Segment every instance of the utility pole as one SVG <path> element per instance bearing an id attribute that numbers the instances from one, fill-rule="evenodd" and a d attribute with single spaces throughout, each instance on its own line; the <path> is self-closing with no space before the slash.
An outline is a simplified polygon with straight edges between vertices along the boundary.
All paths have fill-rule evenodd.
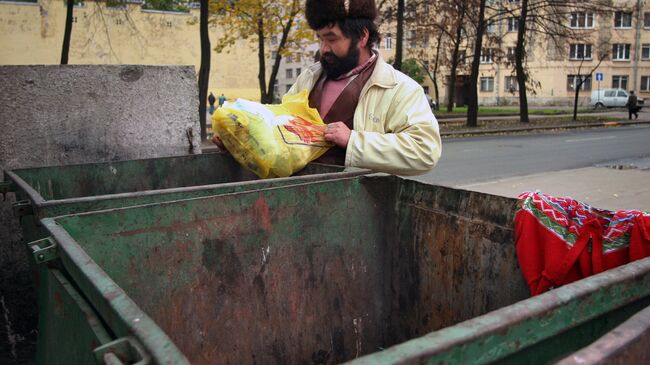
<path id="1" fill-rule="evenodd" d="M 636 9 L 636 22 L 635 45 L 635 49 L 633 63 L 633 75 L 632 90 L 637 90 L 638 84 L 638 71 L 640 48 L 641 44 L 640 40 L 641 36 L 641 31 L 643 20 L 643 14 L 642 10 L 643 2 L 642 0 L 637 0 Z"/>

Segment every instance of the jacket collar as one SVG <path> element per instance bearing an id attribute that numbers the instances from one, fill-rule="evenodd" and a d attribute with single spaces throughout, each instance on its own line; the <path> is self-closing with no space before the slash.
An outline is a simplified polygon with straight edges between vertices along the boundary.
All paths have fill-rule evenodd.
<path id="1" fill-rule="evenodd" d="M 377 50 L 372 50 L 378 57 L 375 68 L 368 81 L 368 86 L 374 86 L 374 85 L 385 88 L 394 88 L 397 84 L 397 76 L 396 71 L 392 66 L 385 62 Z M 317 81 L 320 77 L 323 71 L 320 62 L 310 65 L 308 69 L 311 74 L 310 90 L 312 89 Z"/>

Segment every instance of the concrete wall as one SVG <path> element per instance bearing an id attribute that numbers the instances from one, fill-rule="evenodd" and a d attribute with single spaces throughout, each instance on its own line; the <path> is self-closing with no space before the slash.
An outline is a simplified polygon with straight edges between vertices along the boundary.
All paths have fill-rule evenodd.
<path id="1" fill-rule="evenodd" d="M 200 152 L 200 133 L 198 113 L 198 96 L 194 68 L 189 66 L 0 66 L 0 84 L 3 88 L 0 99 L 0 176 L 7 169 L 178 155 Z M 11 205 L 16 199 L 10 193 L 6 201 L 0 201 L 0 364 L 27 364 L 34 358 L 37 312 L 26 252 Z"/>

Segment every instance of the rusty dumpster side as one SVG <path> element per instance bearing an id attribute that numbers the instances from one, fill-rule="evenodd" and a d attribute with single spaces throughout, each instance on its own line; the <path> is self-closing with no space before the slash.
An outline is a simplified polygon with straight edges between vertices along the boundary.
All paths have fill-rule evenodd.
<path id="1" fill-rule="evenodd" d="M 58 263 L 116 338 L 130 337 L 157 363 L 181 362 L 202 363 L 323 363 L 344 362 L 382 364 L 417 363 L 547 363 L 579 350 L 650 303 L 650 261 L 640 261 L 563 287 L 531 299 L 516 262 L 512 221 L 516 205 L 513 199 L 425 184 L 392 176 L 368 175 L 290 185 L 242 192 L 42 219 L 53 247 L 33 252 Z"/>

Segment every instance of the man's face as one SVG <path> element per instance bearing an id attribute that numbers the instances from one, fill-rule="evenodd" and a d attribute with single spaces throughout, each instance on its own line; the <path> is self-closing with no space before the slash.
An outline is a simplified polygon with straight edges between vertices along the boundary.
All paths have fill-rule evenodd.
<path id="1" fill-rule="evenodd" d="M 317 35 L 320 41 L 320 62 L 329 79 L 334 79 L 350 71 L 358 65 L 360 53 L 358 42 L 353 42 L 351 38 L 345 36 L 342 32 L 338 24 L 322 28 L 317 31 Z"/>

